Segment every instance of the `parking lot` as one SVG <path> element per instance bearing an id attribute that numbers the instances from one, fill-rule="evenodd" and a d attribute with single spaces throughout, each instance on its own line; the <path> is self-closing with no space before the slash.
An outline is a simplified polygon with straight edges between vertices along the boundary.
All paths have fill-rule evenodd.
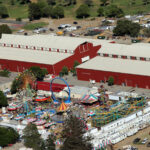
<path id="1" fill-rule="evenodd" d="M 129 137 L 122 141 L 114 145 L 114 149 L 116 150 L 121 149 L 122 150 L 123 146 L 127 145 L 131 145 L 137 148 L 139 149 L 137 150 L 146 150 L 150 149 L 150 147 L 147 147 L 147 145 L 150 141 L 150 135 L 149 134 L 150 130 L 150 126 L 140 131 L 134 135 L 130 137 Z M 141 142 L 144 138 L 148 138 L 148 141 L 144 144 L 133 144 L 133 140 L 137 138 L 140 138 L 141 140 Z"/>

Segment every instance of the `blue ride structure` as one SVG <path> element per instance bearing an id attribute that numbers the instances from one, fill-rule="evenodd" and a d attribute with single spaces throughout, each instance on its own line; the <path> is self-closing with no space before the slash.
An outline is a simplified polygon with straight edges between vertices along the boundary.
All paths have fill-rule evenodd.
<path id="1" fill-rule="evenodd" d="M 54 104 L 58 104 L 59 102 L 58 98 L 57 100 L 56 98 L 53 91 L 52 87 L 53 83 L 55 80 L 59 80 L 63 81 L 66 85 L 68 89 L 68 93 L 67 91 L 68 95 L 68 99 L 64 101 L 66 104 L 72 103 L 71 102 L 70 92 L 71 94 L 70 89 L 70 88 L 67 82 L 67 81 L 62 78 L 58 77 L 55 77 L 55 78 L 51 80 L 50 85 L 50 91 L 52 92 L 52 96 L 51 96 L 53 100 Z"/>

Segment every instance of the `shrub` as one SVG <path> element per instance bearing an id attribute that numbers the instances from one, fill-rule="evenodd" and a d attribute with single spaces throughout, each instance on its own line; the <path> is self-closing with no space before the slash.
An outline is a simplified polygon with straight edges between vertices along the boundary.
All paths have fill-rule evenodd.
<path id="1" fill-rule="evenodd" d="M 9 77 L 10 75 L 10 71 L 6 69 L 5 69 L 1 71 L 0 72 L 0 76 L 5 77 Z"/>
<path id="2" fill-rule="evenodd" d="M 16 18 L 16 21 L 22 21 L 22 18 Z"/>
<path id="3" fill-rule="evenodd" d="M 0 92 L 0 109 L 2 107 L 6 107 L 8 104 L 7 99 L 3 92 L 1 90 Z"/>
<path id="4" fill-rule="evenodd" d="M 4 25 L 0 25 L 0 39 L 2 34 L 2 33 L 9 34 L 13 33 L 12 32 L 8 25 L 6 24 L 2 24 Z"/>
<path id="5" fill-rule="evenodd" d="M 108 85 L 110 86 L 114 85 L 114 79 L 111 75 L 108 80 Z"/>
<path id="6" fill-rule="evenodd" d="M 65 66 L 63 67 L 61 73 L 62 71 L 63 75 L 68 75 L 68 67 Z"/>

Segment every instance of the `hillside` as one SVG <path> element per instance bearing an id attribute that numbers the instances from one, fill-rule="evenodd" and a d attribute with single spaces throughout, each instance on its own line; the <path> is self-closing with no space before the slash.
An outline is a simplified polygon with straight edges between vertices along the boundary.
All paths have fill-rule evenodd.
<path id="1" fill-rule="evenodd" d="M 149 12 L 150 10 L 150 4 L 144 5 L 143 4 L 143 0 L 109 0 L 112 2 L 109 2 L 117 5 L 123 9 L 126 15 L 127 14 L 136 14 L 142 12 Z M 27 4 L 23 5 L 20 5 L 18 2 L 18 0 L 14 0 L 14 5 L 11 5 L 11 0 L 0 0 L 0 4 L 2 4 L 6 6 L 8 10 L 10 18 L 27 18 L 28 16 L 28 6 Z M 65 11 L 65 17 L 69 18 L 71 17 L 75 18 L 75 12 L 78 7 L 82 4 L 83 4 L 85 0 L 77 0 L 77 4 L 75 5 L 68 6 L 64 7 Z M 97 10 L 100 6 L 100 0 L 93 0 L 93 6 L 91 7 L 90 8 L 91 17 L 93 17 L 97 16 Z M 59 4 L 65 2 L 62 0 L 56 0 L 56 3 Z M 35 2 L 38 0 L 33 0 L 31 1 Z M 42 0 L 45 1 L 47 0 Z"/>

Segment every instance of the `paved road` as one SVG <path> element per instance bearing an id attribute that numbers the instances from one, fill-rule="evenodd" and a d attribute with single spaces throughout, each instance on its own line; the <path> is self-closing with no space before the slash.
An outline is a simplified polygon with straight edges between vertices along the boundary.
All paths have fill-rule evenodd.
<path id="1" fill-rule="evenodd" d="M 149 97 L 150 97 L 150 90 L 148 89 L 139 88 L 135 88 L 127 86 L 120 86 L 118 85 L 108 86 L 107 83 L 98 83 L 97 81 L 97 83 L 93 85 L 88 81 L 83 81 L 77 80 L 77 77 L 76 76 L 72 76 L 71 72 L 69 75 L 63 77 L 68 83 L 70 85 L 74 85 L 86 87 L 94 87 L 92 86 L 101 87 L 99 86 L 103 84 L 105 88 L 109 90 L 110 91 L 115 92 L 122 91 L 131 92 L 135 92 L 139 94 L 140 94 L 144 95 L 143 94 Z M 59 80 L 56 80 L 53 82 L 58 83 L 64 84 L 63 82 Z"/>
<path id="2" fill-rule="evenodd" d="M 10 77 L 1 77 L 0 75 L 0 85 L 3 84 L 13 81 L 15 77 L 16 77 L 18 73 L 12 72 Z"/>

